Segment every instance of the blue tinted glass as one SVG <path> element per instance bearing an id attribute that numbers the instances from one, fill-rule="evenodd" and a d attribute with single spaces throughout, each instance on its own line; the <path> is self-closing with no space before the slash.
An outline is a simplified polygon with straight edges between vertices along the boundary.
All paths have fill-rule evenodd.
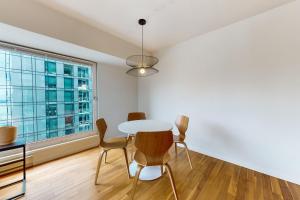
<path id="1" fill-rule="evenodd" d="M 50 88 L 56 88 L 56 77 L 54 76 L 46 76 L 46 86 Z"/>
<path id="2" fill-rule="evenodd" d="M 74 112 L 74 104 L 65 104 L 64 108 L 65 106 L 65 114 L 73 114 Z"/>
<path id="3" fill-rule="evenodd" d="M 72 102 L 74 98 L 73 96 L 73 92 L 71 91 L 65 91 L 64 94 L 64 101 L 67 102 Z"/>
<path id="4" fill-rule="evenodd" d="M 29 56 L 22 56 L 22 70 L 32 71 L 32 64 L 31 57 Z"/>
<path id="5" fill-rule="evenodd" d="M 48 132 L 46 137 L 49 138 L 59 137 L 58 136 L 58 131 L 50 131 L 52 132 Z"/>
<path id="6" fill-rule="evenodd" d="M 64 75 L 67 75 L 72 76 L 73 74 L 73 66 L 72 65 L 64 64 Z"/>
<path id="7" fill-rule="evenodd" d="M 64 78 L 64 88 L 67 89 L 73 89 L 73 79 L 71 78 Z"/>
<path id="8" fill-rule="evenodd" d="M 46 91 L 46 100 L 50 102 L 58 101 L 57 100 L 57 92 L 54 90 L 50 90 Z"/>
<path id="9" fill-rule="evenodd" d="M 50 118 L 52 119 L 47 119 L 47 129 L 50 130 L 56 130 L 57 128 L 58 123 L 57 122 L 57 118 Z"/>
<path id="10" fill-rule="evenodd" d="M 54 74 L 56 73 L 56 63 L 54 62 L 49 61 L 45 61 L 45 70 L 47 73 Z"/>
<path id="11" fill-rule="evenodd" d="M 48 60 L 42 56 L 31 55 L 21 52 L 0 49 L 0 125 L 12 125 L 17 126 L 18 137 L 24 137 L 29 143 L 54 137 L 59 137 L 79 132 L 80 131 L 86 131 L 92 128 L 92 97 L 92 90 L 91 67 L 78 64 L 74 65 L 60 60 Z"/>
<path id="12" fill-rule="evenodd" d="M 55 104 L 48 104 L 47 107 L 47 116 L 56 116 L 57 114 L 57 105 Z"/>

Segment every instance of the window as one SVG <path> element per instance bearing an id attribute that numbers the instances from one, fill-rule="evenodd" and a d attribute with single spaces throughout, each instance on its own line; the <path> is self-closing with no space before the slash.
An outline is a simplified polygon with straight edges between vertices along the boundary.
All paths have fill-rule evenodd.
<path id="1" fill-rule="evenodd" d="M 45 68 L 47 73 L 51 74 L 55 74 L 56 72 L 56 63 L 54 62 L 49 61 L 45 61 Z"/>
<path id="2" fill-rule="evenodd" d="M 73 74 L 73 69 L 72 65 L 64 64 L 64 75 L 67 75 L 72 76 Z"/>
<path id="3" fill-rule="evenodd" d="M 93 123 L 95 102 L 92 98 L 95 86 L 93 81 L 95 73 L 91 72 L 96 69 L 90 65 L 63 60 L 59 58 L 40 55 L 36 54 L 32 55 L 30 51 L 14 50 L 4 47 L 0 43 L 0 126 L 12 125 L 17 127 L 18 137 L 26 139 L 28 144 L 49 139 L 53 139 L 68 135 L 68 137 L 75 135 L 92 131 L 94 127 Z"/>
<path id="4" fill-rule="evenodd" d="M 47 83 L 45 83 L 48 88 L 56 88 L 56 77 L 54 76 L 46 76 L 45 78 L 46 82 Z"/>

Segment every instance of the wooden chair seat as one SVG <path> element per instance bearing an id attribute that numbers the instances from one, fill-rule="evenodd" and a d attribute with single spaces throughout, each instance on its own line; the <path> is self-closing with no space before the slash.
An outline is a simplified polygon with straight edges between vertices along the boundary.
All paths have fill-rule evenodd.
<path id="1" fill-rule="evenodd" d="M 167 163 L 170 159 L 171 158 L 169 153 L 166 153 L 163 158 L 163 160 L 158 159 L 156 162 L 154 157 L 153 159 L 152 157 L 151 163 L 150 165 L 148 161 L 147 163 L 147 160 L 144 154 L 138 151 L 137 151 L 134 156 L 134 160 L 140 165 L 145 166 L 152 166 L 163 165 Z"/>
<path id="2" fill-rule="evenodd" d="M 105 140 L 105 141 L 102 146 L 104 148 L 113 149 L 120 148 L 124 148 L 126 147 L 128 142 L 127 139 L 128 138 L 110 138 L 112 139 Z"/>

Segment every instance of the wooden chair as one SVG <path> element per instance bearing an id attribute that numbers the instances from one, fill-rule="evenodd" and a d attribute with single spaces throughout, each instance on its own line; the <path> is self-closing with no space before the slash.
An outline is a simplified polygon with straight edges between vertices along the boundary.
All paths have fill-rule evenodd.
<path id="1" fill-rule="evenodd" d="M 128 176 L 130 178 L 129 168 L 128 163 L 127 152 L 126 148 L 127 144 L 127 139 L 125 138 L 114 138 L 109 141 L 105 141 L 104 138 L 107 129 L 107 125 L 104 119 L 102 118 L 101 118 L 96 121 L 97 128 L 99 133 L 100 143 L 100 145 L 98 146 L 102 147 L 102 151 L 99 157 L 96 173 L 95 182 L 95 186 L 97 183 L 97 181 L 99 173 L 102 160 L 104 153 L 105 155 L 105 162 L 106 162 L 107 151 L 114 149 L 122 149 L 124 153 L 126 164 Z"/>
<path id="2" fill-rule="evenodd" d="M 185 135 L 186 132 L 188 127 L 189 119 L 187 116 L 179 115 L 181 116 L 178 116 L 175 123 L 178 129 L 180 134 L 179 135 L 175 135 L 173 136 L 175 148 L 176 156 L 177 154 L 177 145 L 178 143 L 184 145 L 189 162 L 191 169 L 193 168 L 192 165 L 189 153 L 189 151 L 185 142 L 184 141 L 186 136 Z"/>
<path id="3" fill-rule="evenodd" d="M 163 131 L 159 132 L 141 132 L 137 133 L 135 141 L 135 145 L 137 149 L 134 158 L 138 165 L 138 166 L 134 180 L 133 185 L 131 197 L 133 199 L 141 170 L 146 166 L 157 166 L 166 167 L 170 180 L 174 195 L 176 200 L 178 199 L 178 197 L 173 176 L 171 169 L 168 163 L 170 156 L 168 152 L 169 148 L 173 145 L 173 136 L 172 131 Z"/>
<path id="4" fill-rule="evenodd" d="M 141 120 L 145 120 L 146 118 L 146 114 L 143 112 L 130 112 L 132 113 L 128 113 L 127 121 Z M 130 134 L 129 136 L 128 134 L 127 140 L 130 141 L 134 141 L 135 134 Z M 135 152 L 134 146 L 132 150 L 131 148 L 131 153 L 130 157 L 132 161 L 133 159 L 134 152 L 133 154 L 134 150 Z"/>
<path id="5" fill-rule="evenodd" d="M 130 112 L 132 113 L 128 113 L 128 117 L 127 119 L 128 121 L 139 120 L 145 120 L 146 118 L 146 114 L 143 112 Z"/>

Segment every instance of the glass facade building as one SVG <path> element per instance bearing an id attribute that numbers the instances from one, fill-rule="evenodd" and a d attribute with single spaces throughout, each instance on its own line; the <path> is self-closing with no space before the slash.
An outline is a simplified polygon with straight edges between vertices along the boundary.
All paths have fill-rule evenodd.
<path id="1" fill-rule="evenodd" d="M 87 65 L 39 56 L 26 54 L 26 52 L 8 50 L 0 47 L 0 126 L 12 125 L 17 127 L 19 138 L 25 138 L 27 142 L 34 142 L 48 139 L 83 132 L 87 132 L 93 129 L 93 92 L 92 67 Z"/>

